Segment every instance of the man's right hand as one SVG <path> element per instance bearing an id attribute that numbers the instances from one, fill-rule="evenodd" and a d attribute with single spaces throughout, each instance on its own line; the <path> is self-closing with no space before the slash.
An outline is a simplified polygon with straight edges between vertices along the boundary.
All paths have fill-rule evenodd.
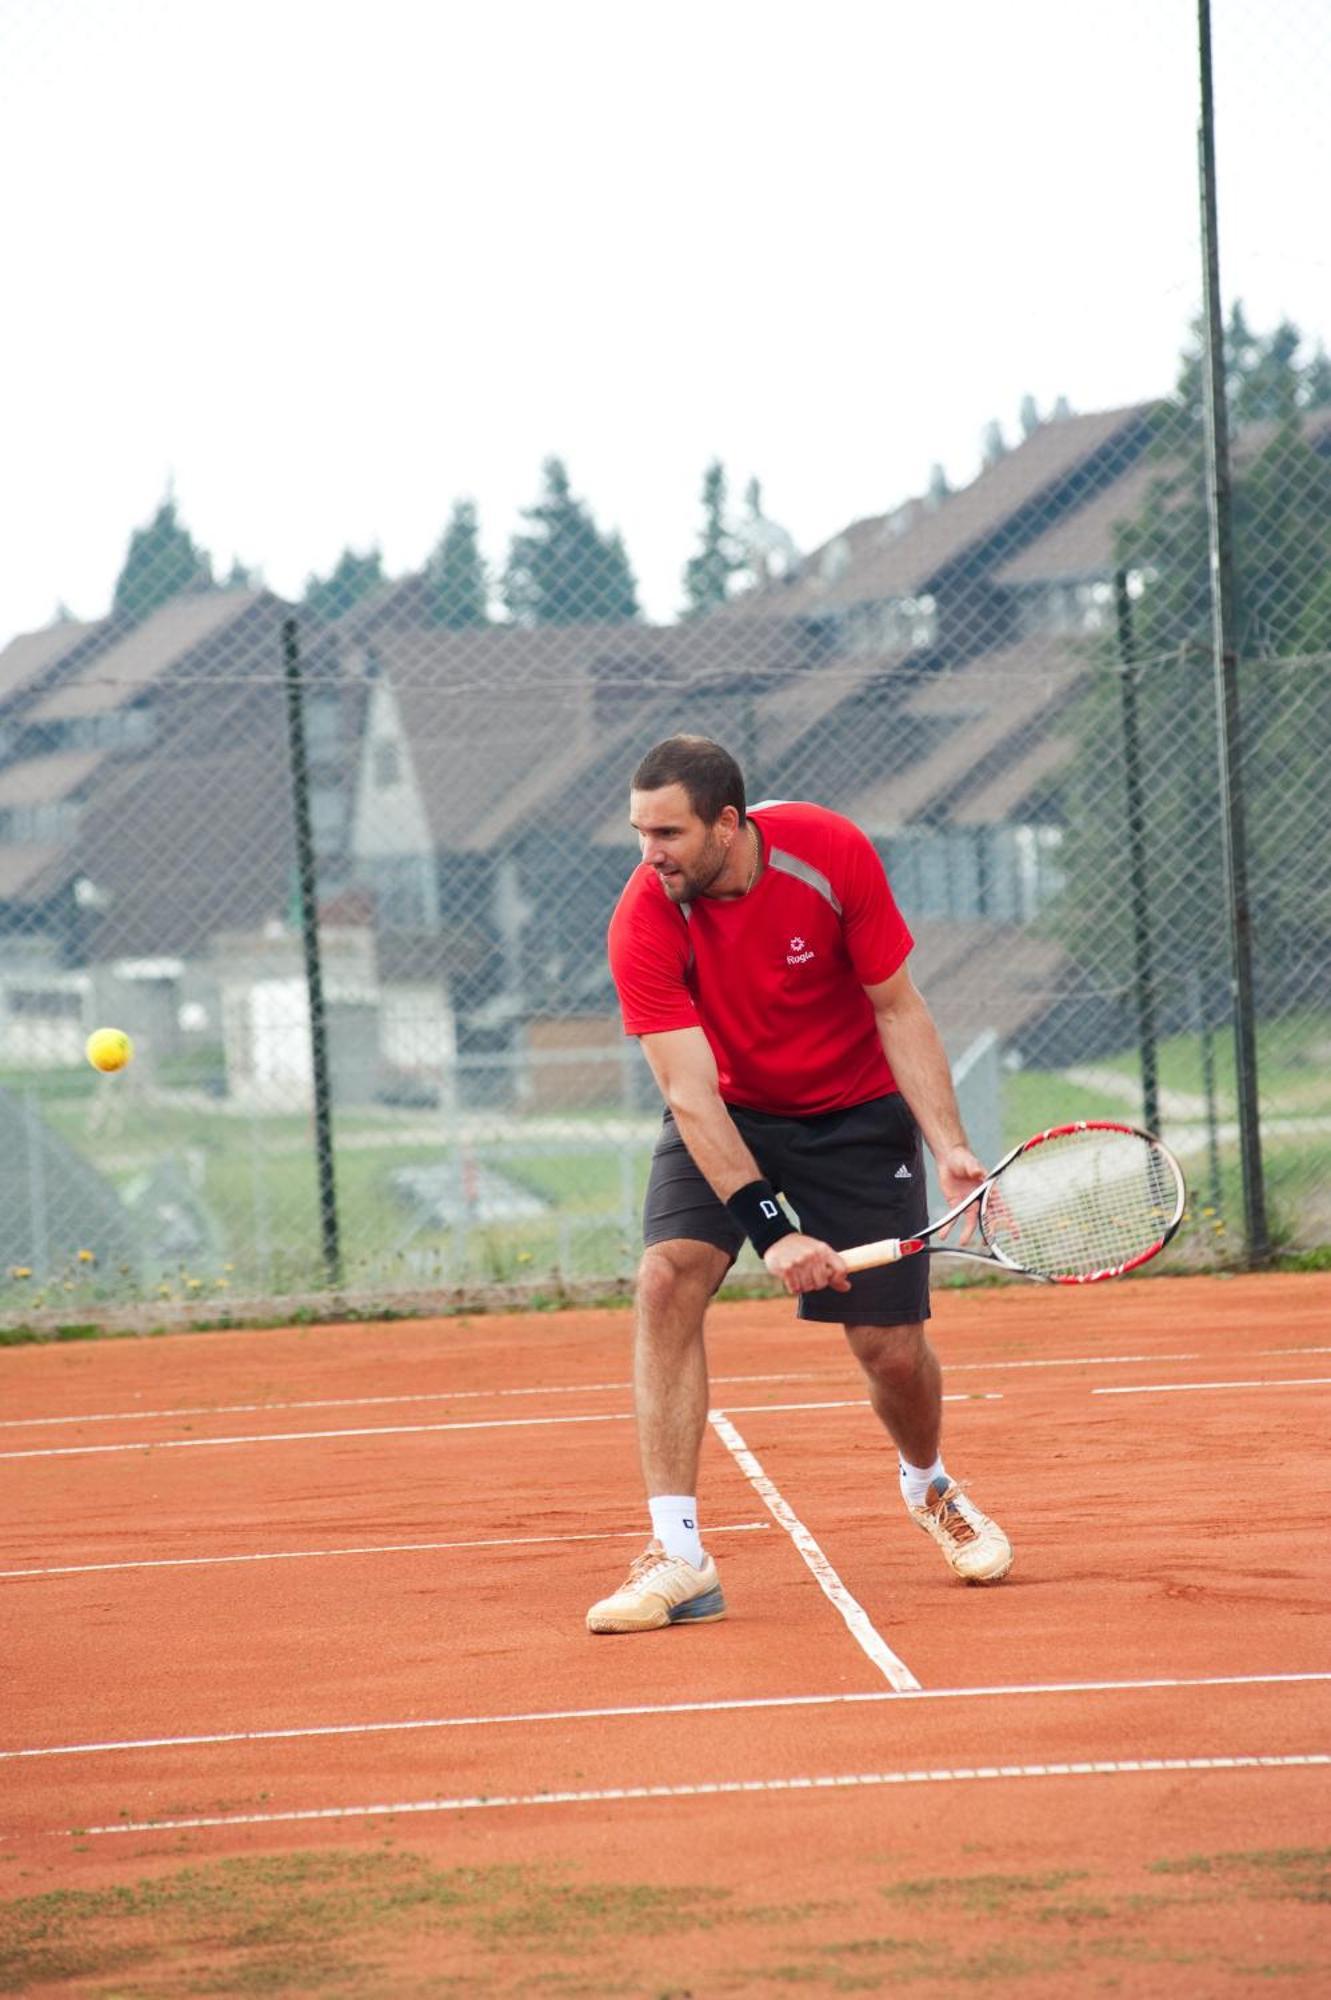
<path id="1" fill-rule="evenodd" d="M 763 1259 L 766 1270 L 781 1282 L 787 1292 L 794 1296 L 827 1288 L 842 1292 L 850 1291 L 850 1278 L 842 1256 L 823 1241 L 798 1232 L 793 1232 L 781 1238 L 768 1249 Z"/>

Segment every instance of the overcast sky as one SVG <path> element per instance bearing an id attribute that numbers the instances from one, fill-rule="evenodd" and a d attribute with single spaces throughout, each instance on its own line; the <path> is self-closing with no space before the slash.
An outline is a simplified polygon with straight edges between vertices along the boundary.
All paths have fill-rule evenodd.
<path id="1" fill-rule="evenodd" d="M 769 510 L 805 547 L 924 488 L 934 460 L 959 484 L 975 474 L 983 425 L 997 415 L 1012 436 L 1022 394 L 1088 411 L 1166 391 L 1200 293 L 1196 180 L 1196 6 L 1185 0 L 558 0 L 0 0 L 0 247 L 5 293 L 0 450 L 0 640 L 47 623 L 61 600 L 82 618 L 105 612 L 129 536 L 173 482 L 183 519 L 222 568 L 237 554 L 287 594 L 351 546 L 379 545 L 393 574 L 423 562 L 458 495 L 477 499 L 487 553 L 497 565 L 553 451 L 604 525 L 622 529 L 650 616 L 675 614 L 706 460 L 722 457 L 737 495 L 756 472 Z M 1331 254 L 1327 247 L 1331 15 L 1324 0 L 1215 0 L 1223 282 L 1261 328 L 1287 313 L 1308 333 L 1331 339 Z"/>

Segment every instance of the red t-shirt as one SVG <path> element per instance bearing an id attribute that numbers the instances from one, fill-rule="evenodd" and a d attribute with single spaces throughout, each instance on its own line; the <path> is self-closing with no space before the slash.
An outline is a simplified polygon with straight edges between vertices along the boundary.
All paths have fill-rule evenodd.
<path id="1" fill-rule="evenodd" d="M 702 1025 L 715 1056 L 724 1101 L 764 1111 L 809 1115 L 862 1103 L 896 1089 L 864 987 L 887 979 L 904 963 L 914 943 L 867 835 L 842 815 L 804 802 L 756 807 L 750 814 L 763 842 L 765 868 L 752 891 L 730 902 L 700 896 L 686 909 L 670 901 L 652 867 L 641 863 L 628 880 L 609 925 L 609 957 L 627 1035 L 642 1035 Z"/>

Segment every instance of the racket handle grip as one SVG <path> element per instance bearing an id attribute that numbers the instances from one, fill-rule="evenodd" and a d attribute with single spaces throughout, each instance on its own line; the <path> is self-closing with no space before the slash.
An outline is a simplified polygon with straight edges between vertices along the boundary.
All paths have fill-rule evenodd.
<path id="1" fill-rule="evenodd" d="M 923 1240 L 918 1238 L 902 1239 L 883 1239 L 844 1250 L 841 1254 L 849 1271 L 854 1272 L 876 1268 L 893 1263 L 924 1248 Z"/>

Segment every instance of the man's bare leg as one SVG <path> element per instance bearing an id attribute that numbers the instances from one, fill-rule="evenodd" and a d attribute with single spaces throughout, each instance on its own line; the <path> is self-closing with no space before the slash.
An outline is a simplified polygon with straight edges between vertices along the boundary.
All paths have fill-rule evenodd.
<path id="1" fill-rule="evenodd" d="M 851 1325 L 844 1328 L 848 1342 L 867 1379 L 873 1409 L 893 1439 L 903 1459 L 917 1467 L 932 1466 L 940 1453 L 942 1372 L 922 1322 L 880 1326 Z"/>
<path id="2" fill-rule="evenodd" d="M 636 1561 L 620 1591 L 590 1607 L 586 1622 L 593 1633 L 637 1632 L 685 1622 L 709 1622 L 724 1616 L 725 1604 L 715 1566 L 699 1540 L 696 1501 L 699 1457 L 708 1408 L 708 1380 L 703 1325 L 708 1302 L 728 1269 L 730 1258 L 712 1246 L 689 1240 L 674 1240 L 646 1250 L 639 1271 L 635 1328 L 634 1383 L 640 1457 L 653 1519 L 653 1543 Z"/>
<path id="3" fill-rule="evenodd" d="M 1012 1549 L 1003 1531 L 954 1484 L 942 1464 L 940 1453 L 942 1384 L 940 1367 L 922 1322 L 882 1326 L 845 1326 L 846 1337 L 868 1380 L 872 1407 L 896 1444 L 902 1465 L 902 1488 L 912 1517 L 938 1545 L 954 1573 L 969 1583 L 999 1582 L 1011 1569 Z"/>
<path id="4" fill-rule="evenodd" d="M 708 1379 L 703 1324 L 709 1300 L 727 1273 L 731 1259 L 717 1247 L 690 1240 L 676 1240 L 648 1247 L 640 1264 L 637 1287 L 634 1359 L 634 1387 L 640 1457 L 647 1495 L 696 1494 L 700 1450 L 708 1410 Z"/>

